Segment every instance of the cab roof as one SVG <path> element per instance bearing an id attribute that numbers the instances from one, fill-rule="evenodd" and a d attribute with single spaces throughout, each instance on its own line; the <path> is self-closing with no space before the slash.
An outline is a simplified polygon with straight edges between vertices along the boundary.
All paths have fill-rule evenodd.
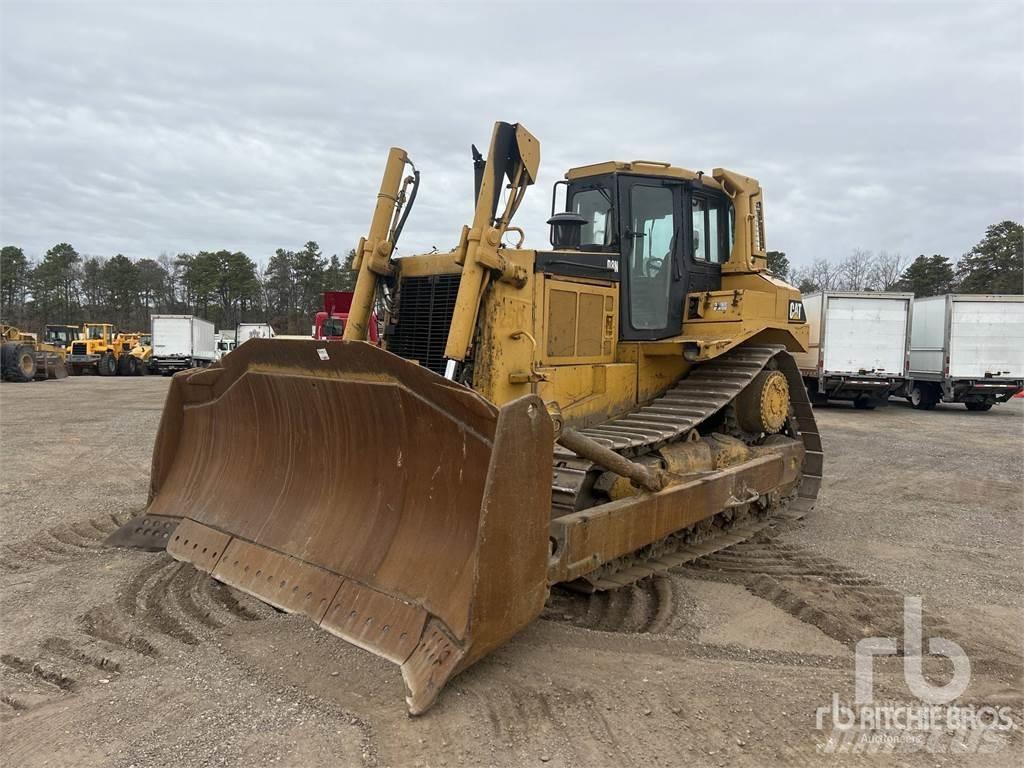
<path id="1" fill-rule="evenodd" d="M 698 181 L 709 187 L 721 190 L 721 185 L 710 175 L 675 166 L 665 162 L 644 160 L 634 160 L 632 161 L 610 161 L 571 168 L 566 172 L 565 178 L 570 181 L 588 177 L 613 173 L 625 173 L 675 179 L 687 181 Z"/>

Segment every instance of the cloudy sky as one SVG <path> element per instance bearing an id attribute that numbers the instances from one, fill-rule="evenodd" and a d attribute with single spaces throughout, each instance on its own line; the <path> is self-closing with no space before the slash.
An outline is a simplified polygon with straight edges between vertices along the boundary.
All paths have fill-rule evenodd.
<path id="1" fill-rule="evenodd" d="M 541 173 L 518 218 L 531 246 L 544 247 L 551 185 L 568 167 L 609 159 L 663 159 L 695 170 L 726 166 L 758 177 L 765 190 L 769 247 L 785 250 L 796 265 L 859 248 L 959 256 L 979 240 L 987 224 L 1024 215 L 1024 4 L 946 3 L 655 3 L 371 3 L 26 2 L 0 0 L 0 239 L 37 257 L 55 242 L 70 241 L 81 253 L 138 257 L 203 249 L 242 249 L 262 263 L 276 247 L 296 248 L 314 238 L 327 253 L 347 251 L 366 230 L 388 146 L 405 147 L 423 173 L 420 196 L 403 238 L 403 253 L 452 246 L 472 211 L 471 141 L 486 146 L 494 119 L 523 122 L 542 143 Z"/>

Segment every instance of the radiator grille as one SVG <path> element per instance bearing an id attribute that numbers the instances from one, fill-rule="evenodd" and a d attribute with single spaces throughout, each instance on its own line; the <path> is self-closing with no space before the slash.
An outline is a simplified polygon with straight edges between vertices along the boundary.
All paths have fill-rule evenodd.
<path id="1" fill-rule="evenodd" d="M 445 366 L 444 351 L 457 297 L 460 274 L 445 274 L 421 277 L 401 277 L 397 299 L 397 312 L 393 326 L 388 329 L 387 350 L 406 359 L 415 361 L 437 373 L 443 375 Z"/>
<path id="2" fill-rule="evenodd" d="M 72 354 L 79 355 L 84 355 L 87 353 L 87 349 L 86 344 L 82 343 L 72 343 Z"/>

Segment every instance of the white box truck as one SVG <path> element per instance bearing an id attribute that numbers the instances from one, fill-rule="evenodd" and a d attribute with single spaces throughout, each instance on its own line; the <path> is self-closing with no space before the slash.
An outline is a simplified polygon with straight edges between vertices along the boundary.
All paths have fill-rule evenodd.
<path id="1" fill-rule="evenodd" d="M 869 409 L 886 403 L 891 392 L 903 386 L 907 373 L 913 293 L 839 292 L 815 293 L 804 296 L 803 301 L 809 327 L 809 352 L 794 354 L 812 401 L 821 404 L 831 399 L 852 401 L 856 408 Z"/>
<path id="2" fill-rule="evenodd" d="M 915 408 L 932 409 L 939 401 L 964 403 L 969 411 L 987 411 L 995 402 L 1004 402 L 1024 388 L 1024 295 L 986 295 L 951 294 L 920 299 L 914 302 L 909 379 L 898 394 L 906 397 Z"/>
<path id="3" fill-rule="evenodd" d="M 216 359 L 215 329 L 213 323 L 190 315 L 151 315 L 151 321 L 153 348 L 153 368 L 161 374 L 168 375 L 176 371 L 207 366 Z"/>
<path id="4" fill-rule="evenodd" d="M 241 323 L 236 326 L 235 337 L 236 347 L 248 340 L 254 338 L 274 338 L 276 334 L 273 328 L 269 324 L 261 323 Z"/>

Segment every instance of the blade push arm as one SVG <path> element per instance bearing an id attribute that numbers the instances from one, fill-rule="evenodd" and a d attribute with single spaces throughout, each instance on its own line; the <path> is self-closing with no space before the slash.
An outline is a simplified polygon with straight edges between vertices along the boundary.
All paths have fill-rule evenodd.
<path id="1" fill-rule="evenodd" d="M 395 225 L 404 201 L 404 191 L 412 176 L 403 185 L 402 176 L 406 164 L 410 162 L 404 149 L 393 147 L 389 153 L 368 235 L 361 239 L 357 247 L 353 267 L 358 273 L 350 310 L 343 336 L 345 340 L 366 340 L 369 321 L 373 308 L 379 277 L 388 275 L 391 269 L 390 260 L 397 234 Z"/>
<path id="2" fill-rule="evenodd" d="M 538 141 L 522 125 L 497 122 L 494 127 L 486 163 L 482 171 L 472 227 L 464 227 L 455 260 L 463 266 L 453 317 L 446 344 L 445 356 L 448 360 L 446 376 L 454 379 L 457 363 L 465 360 L 471 344 L 482 293 L 492 275 L 511 283 L 525 285 L 527 276 L 523 268 L 508 261 L 499 251 L 501 240 L 522 200 L 527 187 L 534 182 L 539 164 L 540 150 Z M 506 177 L 509 182 L 509 191 L 505 208 L 500 217 L 496 215 Z"/>

